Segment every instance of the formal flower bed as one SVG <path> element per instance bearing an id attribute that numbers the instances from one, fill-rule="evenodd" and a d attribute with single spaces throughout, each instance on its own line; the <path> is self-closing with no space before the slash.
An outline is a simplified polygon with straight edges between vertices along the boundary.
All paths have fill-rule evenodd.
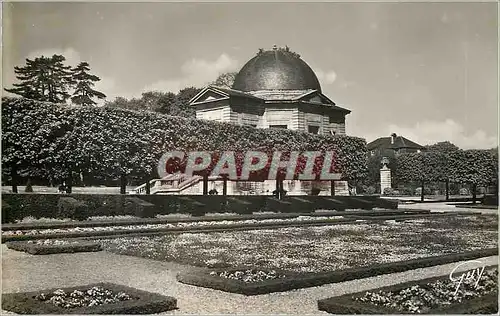
<path id="1" fill-rule="evenodd" d="M 28 216 L 20 220 L 15 220 L 15 223 L 19 224 L 24 223 L 22 224 L 31 223 L 54 223 L 67 222 L 71 222 L 76 221 L 69 218 L 62 219 L 50 218 L 46 218 L 44 217 L 40 218 L 36 218 L 32 216 Z"/>
<path id="2" fill-rule="evenodd" d="M 177 306 L 177 299 L 173 297 L 161 295 L 156 293 L 148 292 L 125 286 L 111 283 L 99 283 L 95 284 L 89 284 L 65 288 L 56 288 L 27 292 L 2 293 L 2 310 L 13 312 L 17 314 L 45 315 L 52 314 L 60 314 L 64 315 L 69 314 L 83 315 L 96 314 L 114 315 L 135 314 L 156 314 L 175 309 Z"/>
<path id="3" fill-rule="evenodd" d="M 236 213 L 206 213 L 205 216 L 215 217 L 220 216 L 240 216 L 240 214 Z"/>
<path id="4" fill-rule="evenodd" d="M 210 272 L 210 276 L 217 276 L 223 278 L 242 281 L 242 282 L 249 283 L 261 282 L 265 280 L 271 280 L 281 278 L 285 278 L 286 276 L 277 272 L 273 270 L 268 271 L 256 269 L 244 269 L 246 270 L 232 271 L 224 271 L 220 272 L 214 271 Z"/>
<path id="5" fill-rule="evenodd" d="M 34 240 L 27 241 L 28 244 L 38 245 L 47 246 L 51 246 L 70 245 L 75 245 L 81 243 L 77 241 L 62 240 L 52 239 L 46 239 L 44 240 L 38 240 L 32 241 Z"/>
<path id="6" fill-rule="evenodd" d="M 433 309 L 444 307 L 495 292 L 498 288 L 498 269 L 492 269 L 486 270 L 480 279 L 478 285 L 475 284 L 477 279 L 473 278 L 469 279 L 464 278 L 463 282 L 456 293 L 457 283 L 446 279 L 440 280 L 422 285 L 417 285 L 392 292 L 379 291 L 375 292 L 367 291 L 363 297 L 352 297 L 356 301 L 367 302 L 371 304 L 392 308 L 402 312 L 419 313 L 426 313 Z"/>
<path id="7" fill-rule="evenodd" d="M 116 253 L 211 268 L 244 267 L 254 267 L 302 272 L 321 272 L 334 271 L 347 268 L 436 256 L 497 247 L 498 225 L 496 217 L 469 216 L 467 217 L 442 217 L 394 222 L 389 221 L 373 223 L 363 222 L 312 227 L 281 228 L 207 233 L 184 233 L 172 235 L 141 237 L 129 237 L 99 240 L 104 249 Z"/>
<path id="8" fill-rule="evenodd" d="M 133 300 L 134 298 L 124 292 L 114 292 L 111 290 L 100 287 L 94 287 L 83 291 L 75 290 L 68 293 L 61 289 L 57 290 L 52 293 L 41 293 L 34 297 L 35 299 L 64 308 L 89 307 L 107 304 L 111 304 L 123 301 Z"/>
<path id="9" fill-rule="evenodd" d="M 43 240 L 15 241 L 6 242 L 7 248 L 18 251 L 26 252 L 33 255 L 42 255 L 62 253 L 90 252 L 101 251 L 103 247 L 98 243 L 93 241 L 79 240 L 81 241 L 73 240 L 41 239 Z"/>
<path id="10" fill-rule="evenodd" d="M 53 229 L 36 229 L 22 230 L 2 231 L 2 236 L 25 235 L 34 235 L 47 234 L 66 233 L 87 232 L 110 231 L 116 231 L 127 230 L 125 231 L 138 230 L 156 229 L 175 228 L 204 227 L 209 227 L 217 225 L 235 225 L 248 224 L 271 223 L 309 222 L 311 221 L 330 220 L 339 219 L 343 216 L 300 216 L 295 218 L 279 219 L 261 219 L 239 220 L 204 221 L 186 222 L 173 223 L 155 224 L 127 225 L 121 226 L 82 227 L 61 228 Z"/>

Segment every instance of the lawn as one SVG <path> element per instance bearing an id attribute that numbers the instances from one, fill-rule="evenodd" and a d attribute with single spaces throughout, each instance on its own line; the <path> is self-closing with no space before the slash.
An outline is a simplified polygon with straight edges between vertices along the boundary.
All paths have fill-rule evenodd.
<path id="1" fill-rule="evenodd" d="M 186 233 L 175 235 L 105 239 L 100 240 L 105 250 L 116 253 L 212 268 L 221 267 L 251 266 L 305 272 L 323 272 L 378 263 L 392 262 L 497 247 L 498 229 L 497 216 L 473 216 L 442 217 L 410 220 L 403 222 L 388 221 L 376 223 L 359 222 L 352 224 L 296 228 L 265 229 L 261 230 L 209 233 Z"/>

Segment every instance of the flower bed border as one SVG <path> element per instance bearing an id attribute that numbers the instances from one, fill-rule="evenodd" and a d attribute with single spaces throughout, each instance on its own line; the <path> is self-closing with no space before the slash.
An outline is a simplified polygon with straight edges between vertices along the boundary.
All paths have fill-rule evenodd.
<path id="1" fill-rule="evenodd" d="M 10 242 L 6 242 L 6 246 L 10 249 L 25 252 L 34 255 L 42 255 L 64 253 L 89 252 L 97 252 L 102 250 L 102 245 L 96 242 L 86 241 L 79 242 L 76 244 L 50 245 L 41 245 L 33 243 L 29 243 L 26 241 L 12 241 Z"/>
<path id="2" fill-rule="evenodd" d="M 97 306 L 76 308 L 69 309 L 57 306 L 36 300 L 34 296 L 41 293 L 51 293 L 59 288 L 47 289 L 39 291 L 16 293 L 8 293 L 2 295 L 2 309 L 8 311 L 21 314 L 78 314 L 82 315 L 87 314 L 152 314 L 172 310 L 177 308 L 177 299 L 173 297 L 161 295 L 156 293 L 148 292 L 125 286 L 111 283 L 98 283 L 88 285 L 64 288 L 61 289 L 67 292 L 71 292 L 75 290 L 83 291 L 91 288 L 95 286 L 103 287 L 110 290 L 118 292 L 122 291 L 139 299 L 135 300 L 125 301 L 109 304 L 105 304 Z"/>
<path id="3" fill-rule="evenodd" d="M 458 213 L 432 213 L 430 214 L 400 215 L 388 216 L 384 219 L 378 217 L 362 218 L 353 218 L 346 215 L 334 214 L 329 216 L 344 216 L 347 218 L 335 219 L 327 219 L 304 221 L 294 221 L 282 223 L 268 223 L 228 224 L 207 226 L 168 228 L 157 228 L 130 230 L 100 231 L 45 234 L 27 235 L 18 235 L 2 236 L 2 242 L 31 240 L 42 239 L 49 239 L 78 238 L 82 238 L 124 236 L 130 236 L 148 234 L 159 234 L 182 233 L 195 232 L 199 233 L 204 232 L 212 232 L 241 230 L 266 229 L 292 227 L 323 226 L 328 225 L 345 224 L 347 223 L 352 224 L 359 220 L 363 220 L 369 222 L 391 219 L 392 220 L 398 220 L 401 215 L 403 220 L 448 216 L 465 216 L 468 214 Z"/>
<path id="4" fill-rule="evenodd" d="M 214 276 L 210 275 L 210 272 L 214 271 L 218 273 L 226 271 L 232 273 L 243 270 L 252 269 L 256 269 L 256 267 L 240 267 L 208 269 L 205 271 L 201 271 L 193 273 L 192 271 L 178 273 L 176 276 L 177 281 L 186 284 L 209 288 L 222 291 L 247 295 L 254 295 L 265 294 L 275 292 L 281 292 L 288 291 L 287 282 L 284 282 L 284 279 L 279 279 L 265 280 L 261 282 L 251 283 L 246 283 L 240 280 L 229 279 L 218 276 Z M 266 268 L 257 268 L 260 270 L 268 272 L 273 270 L 280 274 L 286 275 L 288 280 L 300 277 L 300 273 L 297 272 Z"/>
<path id="5" fill-rule="evenodd" d="M 386 292 L 391 291 L 397 291 L 417 285 L 420 285 L 448 278 L 448 276 L 435 277 L 402 283 L 354 293 L 346 294 L 339 296 L 318 300 L 318 309 L 333 314 L 410 314 L 410 313 L 388 307 L 375 305 L 367 302 L 356 301 L 351 297 L 362 297 L 367 291 L 372 292 L 377 292 L 381 290 Z M 464 301 L 450 306 L 433 309 L 424 314 L 475 314 L 487 312 L 489 314 L 494 314 L 498 312 L 498 291 L 479 297 Z M 498 268 L 498 265 L 487 266 L 486 269 Z"/>
<path id="6" fill-rule="evenodd" d="M 167 228 L 127 230 L 102 231 L 71 233 L 38 234 L 34 235 L 20 235 L 2 236 L 2 242 L 17 241 L 21 241 L 41 239 L 85 238 L 98 237 L 129 236 L 141 234 L 158 234 L 181 233 L 185 233 L 194 232 L 198 233 L 205 232 L 213 232 L 239 230 L 264 229 L 291 227 L 319 226 L 351 223 L 355 223 L 357 219 L 331 219 L 329 220 L 314 220 L 306 222 L 302 221 L 283 223 L 262 223 L 240 224 L 231 224 L 191 227 Z"/>
<path id="7" fill-rule="evenodd" d="M 219 290 L 247 295 L 256 295 L 287 291 L 297 289 L 319 286 L 326 284 L 343 282 L 358 279 L 362 279 L 379 275 L 401 272 L 433 266 L 497 255 L 498 255 L 498 248 L 491 248 L 455 254 L 450 254 L 402 261 L 386 263 L 369 266 L 351 268 L 329 272 L 313 273 L 308 273 L 302 274 L 294 272 L 286 272 L 289 277 L 284 279 L 268 280 L 259 283 L 249 284 L 235 280 L 222 279 L 219 277 L 210 275 L 210 271 L 235 271 L 235 268 L 227 269 L 208 269 L 201 271 L 188 271 L 177 274 L 177 280 L 182 283 Z"/>

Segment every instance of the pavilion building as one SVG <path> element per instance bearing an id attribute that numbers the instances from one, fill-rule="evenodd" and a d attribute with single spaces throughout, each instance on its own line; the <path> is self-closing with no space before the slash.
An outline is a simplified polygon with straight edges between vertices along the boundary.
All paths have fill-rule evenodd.
<path id="1" fill-rule="evenodd" d="M 211 85 L 205 88 L 190 101 L 190 105 L 196 108 L 196 119 L 211 120 L 251 126 L 258 128 L 279 128 L 303 131 L 316 134 L 331 135 L 345 135 L 345 125 L 346 117 L 351 111 L 340 106 L 323 94 L 318 78 L 312 69 L 295 53 L 275 46 L 271 51 L 260 50 L 258 54 L 247 62 L 236 75 L 232 88 L 220 87 Z M 228 184 L 227 194 L 241 194 L 241 191 L 252 191 L 256 194 L 265 194 L 274 190 L 275 186 L 274 181 L 267 180 L 260 184 L 240 182 Z M 284 189 L 290 193 L 299 194 L 306 194 L 313 184 L 305 181 L 291 180 L 283 183 Z M 345 194 L 347 183 L 339 180 L 336 184 L 336 194 Z M 325 183 L 320 194 L 330 195 L 330 189 L 326 190 Z M 211 186 L 221 192 L 219 188 L 220 184 L 215 183 Z"/>

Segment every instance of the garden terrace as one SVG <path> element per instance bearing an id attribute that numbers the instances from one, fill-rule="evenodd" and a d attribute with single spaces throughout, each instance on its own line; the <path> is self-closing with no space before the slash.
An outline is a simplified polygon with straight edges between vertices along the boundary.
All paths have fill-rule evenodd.
<path id="1" fill-rule="evenodd" d="M 493 248 L 497 248 L 498 222 L 496 216 L 485 216 L 454 216 L 414 219 L 403 222 L 389 221 L 373 223 L 369 222 L 361 222 L 313 227 L 297 227 L 203 233 L 194 232 L 144 237 L 128 237 L 99 240 L 105 250 L 122 254 L 193 265 L 209 268 L 252 267 L 293 271 L 304 273 L 315 273 L 332 271 L 375 264 L 400 261 Z"/>
<path id="2" fill-rule="evenodd" d="M 81 219 L 81 217 L 130 215 L 149 216 L 177 213 L 189 213 L 195 216 L 200 216 L 207 213 L 232 212 L 240 214 L 248 214 L 261 211 L 273 211 L 287 213 L 299 212 L 305 213 L 320 209 L 330 210 L 363 209 L 369 210 L 374 208 L 397 209 L 398 201 L 388 201 L 375 196 L 361 196 L 357 197 L 343 196 L 328 197 L 318 196 L 302 196 L 296 197 L 288 196 L 278 202 L 274 197 L 264 196 L 189 196 L 141 195 L 136 196 L 126 195 L 112 195 L 96 194 L 92 195 L 80 194 L 72 194 L 71 198 L 87 205 L 85 214 L 77 214 L 70 212 L 62 214 L 58 213 L 58 205 L 62 195 L 52 194 L 2 194 L 2 203 L 8 204 L 9 208 L 2 208 L 2 223 L 7 223 L 22 219 L 27 216 L 51 218 L 66 218 L 61 216 L 65 215 L 70 218 Z M 127 205 L 126 200 L 136 201 L 135 197 L 145 202 L 138 203 L 131 203 Z M 150 203 L 154 206 L 147 204 L 147 215 L 143 213 L 144 203 Z"/>

